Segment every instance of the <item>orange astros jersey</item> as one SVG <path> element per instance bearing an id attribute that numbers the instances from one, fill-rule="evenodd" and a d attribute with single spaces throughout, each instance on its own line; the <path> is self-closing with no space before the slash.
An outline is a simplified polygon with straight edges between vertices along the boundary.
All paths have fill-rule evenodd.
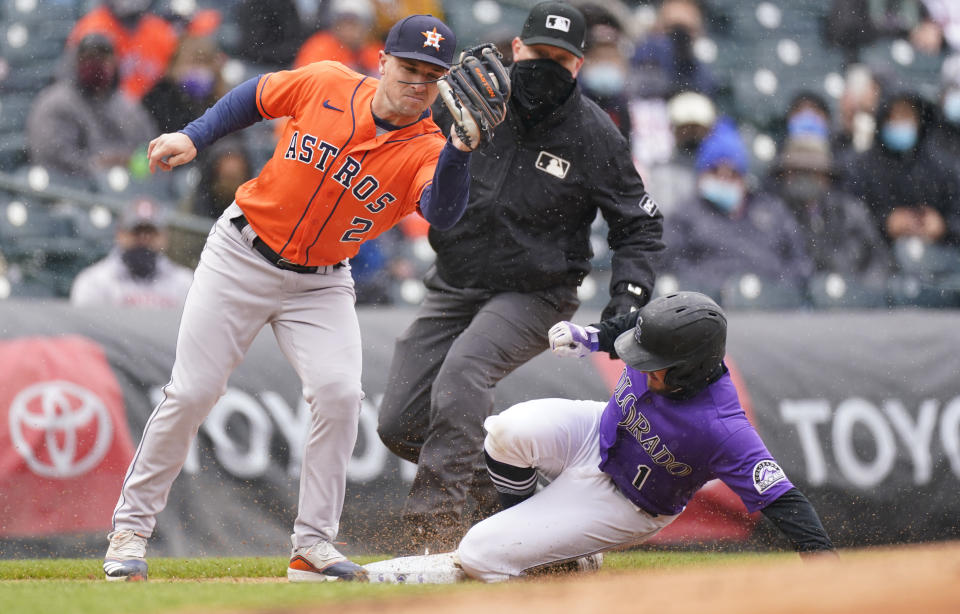
<path id="1" fill-rule="evenodd" d="M 430 117 L 403 128 L 377 135 L 370 106 L 379 81 L 352 71 L 337 62 L 324 61 L 310 64 L 299 69 L 265 74 L 259 79 L 256 101 L 260 114 L 268 119 L 290 116 L 272 156 L 258 176 L 239 187 L 235 198 L 256 234 L 275 251 L 293 263 L 304 265 L 329 265 L 356 255 L 361 243 L 386 231 L 415 209 L 424 189 L 431 181 L 445 138 Z"/>

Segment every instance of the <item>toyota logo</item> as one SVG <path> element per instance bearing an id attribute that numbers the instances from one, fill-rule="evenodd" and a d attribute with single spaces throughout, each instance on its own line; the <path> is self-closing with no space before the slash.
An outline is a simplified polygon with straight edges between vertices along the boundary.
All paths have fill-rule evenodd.
<path id="1" fill-rule="evenodd" d="M 113 426 L 107 409 L 99 397 L 87 389 L 68 381 L 49 381 L 32 385 L 19 393 L 12 402 L 9 411 L 9 428 L 14 447 L 35 474 L 53 478 L 71 478 L 85 473 L 98 465 L 111 446 Z M 82 442 L 79 433 L 93 421 L 96 433 L 92 446 Z M 33 445 L 37 437 L 30 432 L 42 432 L 42 439 Z"/>

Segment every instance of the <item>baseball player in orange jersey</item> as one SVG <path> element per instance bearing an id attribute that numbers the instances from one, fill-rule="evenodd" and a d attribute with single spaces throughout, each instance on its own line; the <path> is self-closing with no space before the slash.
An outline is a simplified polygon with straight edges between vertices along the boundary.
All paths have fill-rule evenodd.
<path id="1" fill-rule="evenodd" d="M 294 527 L 288 580 L 365 579 L 365 571 L 334 549 L 344 495 L 347 465 L 355 443 L 361 402 L 361 341 L 349 262 L 363 241 L 374 238 L 416 209 L 437 227 L 450 227 L 459 219 L 467 202 L 469 149 L 453 132 L 447 141 L 431 119 L 429 108 L 439 92 L 436 81 L 448 72 L 456 45 L 455 36 L 443 22 L 425 14 L 400 20 L 390 32 L 380 57 L 381 80 L 366 77 L 333 62 L 318 62 L 296 70 L 266 74 L 240 85 L 182 131 L 159 136 L 149 144 L 150 169 L 169 169 L 188 162 L 219 137 L 265 118 L 290 117 L 282 137 L 260 175 L 243 185 L 208 237 L 183 310 L 172 374 L 161 401 L 148 420 L 121 489 L 104 564 L 107 580 L 147 579 L 146 544 L 202 421 L 224 391 L 230 374 L 263 326 L 270 323 L 281 349 L 299 375 L 311 418 L 302 458 L 298 512 Z"/>

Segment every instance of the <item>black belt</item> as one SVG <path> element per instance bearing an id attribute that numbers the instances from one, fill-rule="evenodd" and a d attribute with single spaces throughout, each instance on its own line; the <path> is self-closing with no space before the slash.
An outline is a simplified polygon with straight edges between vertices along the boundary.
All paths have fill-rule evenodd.
<path id="1" fill-rule="evenodd" d="M 299 273 L 312 274 L 325 267 L 319 266 L 305 266 L 294 263 L 279 255 L 266 244 L 263 240 L 255 235 L 251 246 L 257 251 L 269 262 L 276 267 L 282 269 Z M 231 223 L 241 232 L 250 224 L 245 217 L 242 215 L 231 219 Z M 332 269 L 338 269 L 346 266 L 342 261 L 332 265 Z"/>

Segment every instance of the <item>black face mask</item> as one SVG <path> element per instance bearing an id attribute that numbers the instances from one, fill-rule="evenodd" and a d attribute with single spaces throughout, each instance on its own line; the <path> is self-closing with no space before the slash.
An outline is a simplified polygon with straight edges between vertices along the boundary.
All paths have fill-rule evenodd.
<path id="1" fill-rule="evenodd" d="M 787 178 L 783 183 L 784 196 L 786 200 L 795 206 L 800 206 L 818 202 L 824 195 L 826 191 L 826 187 L 817 177 L 801 176 Z"/>
<path id="2" fill-rule="evenodd" d="M 697 153 L 702 142 L 702 139 L 696 138 L 688 138 L 686 139 L 678 139 L 676 142 L 676 148 L 679 153 L 686 157 L 694 157 Z"/>
<path id="3" fill-rule="evenodd" d="M 158 253 L 146 247 L 141 246 L 128 249 L 122 253 L 121 258 L 123 262 L 133 277 L 137 279 L 147 280 L 151 279 L 155 276 L 157 265 Z"/>
<path id="4" fill-rule="evenodd" d="M 110 93 L 116 88 L 117 78 L 116 69 L 112 61 L 101 57 L 82 57 L 77 60 L 76 76 L 78 88 L 85 94 L 97 97 Z"/>
<path id="5" fill-rule="evenodd" d="M 519 60 L 511 66 L 510 74 L 512 89 L 512 99 L 517 107 L 521 118 L 528 124 L 537 123 L 563 104 L 574 90 L 576 82 L 569 71 L 557 62 L 546 59 Z"/>

